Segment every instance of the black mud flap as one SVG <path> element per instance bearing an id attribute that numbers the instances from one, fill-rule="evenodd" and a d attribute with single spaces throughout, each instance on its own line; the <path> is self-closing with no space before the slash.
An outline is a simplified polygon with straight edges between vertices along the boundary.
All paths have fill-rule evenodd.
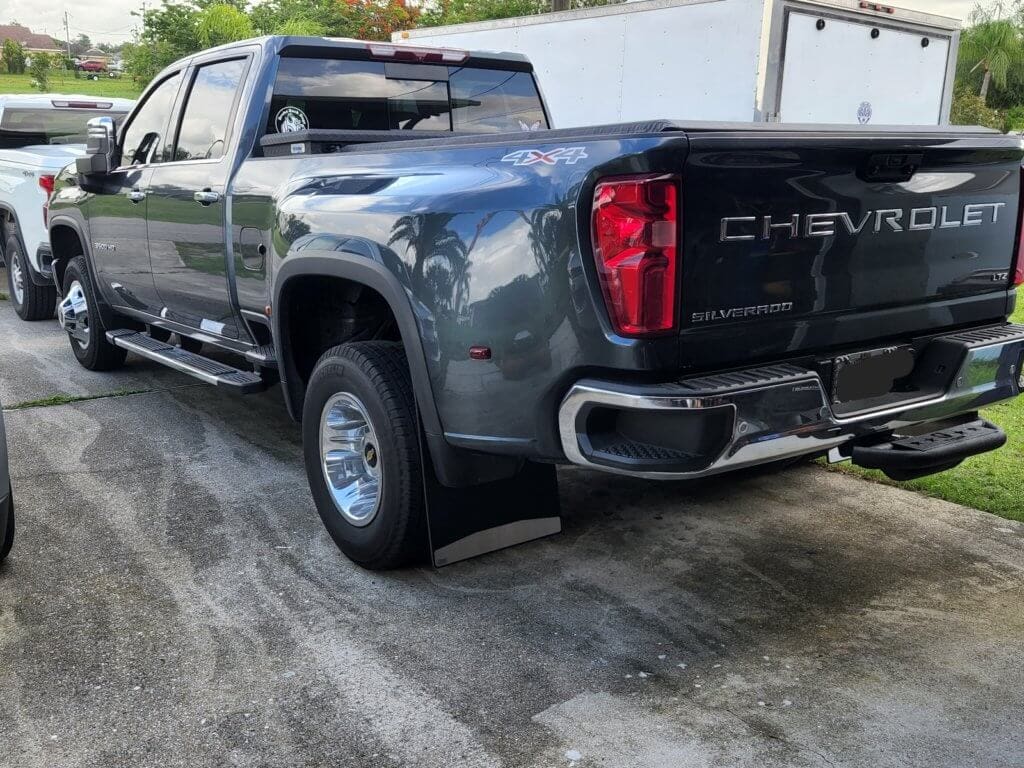
<path id="1" fill-rule="evenodd" d="M 431 555 L 435 568 L 562 532 L 556 469 L 553 465 L 525 462 L 522 469 L 513 477 L 468 487 L 452 488 L 442 485 L 437 478 L 433 463 L 421 432 L 420 440 Z"/>
<path id="2" fill-rule="evenodd" d="M 1000 448 L 1006 441 L 1006 435 L 999 427 L 987 421 L 980 419 L 933 432 L 868 446 L 853 446 L 851 457 L 854 464 L 867 468 L 878 469 L 894 480 L 909 480 L 947 470 L 956 466 L 966 458 Z"/>

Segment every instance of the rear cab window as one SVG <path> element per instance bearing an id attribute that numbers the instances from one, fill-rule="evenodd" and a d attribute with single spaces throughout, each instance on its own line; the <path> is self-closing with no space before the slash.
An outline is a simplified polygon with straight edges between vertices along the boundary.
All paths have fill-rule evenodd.
<path id="1" fill-rule="evenodd" d="M 509 71 L 472 66 L 454 66 L 313 58 L 281 57 L 264 133 L 269 135 L 308 130 L 341 130 L 382 131 L 394 130 L 487 133 L 539 130 L 549 127 L 532 73 L 523 71 Z"/>
<path id="2" fill-rule="evenodd" d="M 103 116 L 111 117 L 120 124 L 126 113 L 100 107 L 55 107 L 51 108 L 41 107 L 5 107 L 0 116 L 0 149 L 13 149 L 35 145 L 77 144 L 86 142 L 87 124 L 90 119 Z"/>

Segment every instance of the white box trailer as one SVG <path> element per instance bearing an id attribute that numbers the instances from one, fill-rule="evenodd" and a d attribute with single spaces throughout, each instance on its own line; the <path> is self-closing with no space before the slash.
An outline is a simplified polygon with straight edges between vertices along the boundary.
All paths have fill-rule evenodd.
<path id="1" fill-rule="evenodd" d="M 533 62 L 556 128 L 652 119 L 899 124 L 939 124 L 948 122 L 959 38 L 959 20 L 855 0 L 642 0 L 595 8 L 394 33 L 393 41 L 420 45 L 522 53 Z"/>

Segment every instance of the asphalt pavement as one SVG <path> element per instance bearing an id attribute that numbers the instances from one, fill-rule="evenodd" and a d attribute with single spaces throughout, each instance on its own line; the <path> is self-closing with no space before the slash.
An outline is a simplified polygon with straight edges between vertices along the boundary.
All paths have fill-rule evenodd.
<path id="1" fill-rule="evenodd" d="M 564 534 L 447 568 L 370 574 L 336 551 L 317 518 L 302 469 L 299 434 L 276 391 L 247 398 L 226 394 L 133 356 L 119 373 L 91 374 L 79 368 L 55 322 L 22 324 L 8 301 L 0 301 L 0 398 L 5 408 L 58 395 L 111 397 L 6 411 L 18 521 L 14 552 L 0 572 L 0 765 L 21 768 L 79 766 L 444 766 L 683 768 L 710 766 L 944 766 L 1024 766 L 1020 721 L 1024 695 L 1024 526 L 958 506 L 811 467 L 687 484 L 654 484 L 571 469 L 560 470 Z"/>

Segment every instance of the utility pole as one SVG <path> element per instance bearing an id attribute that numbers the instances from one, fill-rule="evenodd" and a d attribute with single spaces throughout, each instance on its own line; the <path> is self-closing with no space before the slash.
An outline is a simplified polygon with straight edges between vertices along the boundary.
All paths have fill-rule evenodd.
<path id="1" fill-rule="evenodd" d="M 64 24 L 66 37 L 67 51 L 67 55 L 70 60 L 72 58 L 71 53 L 71 46 L 69 28 L 68 13 L 65 9 L 64 14 Z"/>
<path id="2" fill-rule="evenodd" d="M 146 24 L 147 2 L 143 1 L 141 4 L 141 12 L 132 11 L 131 15 L 141 19 L 141 25 L 135 25 L 132 30 L 135 44 L 139 44 L 143 37 L 145 32 Z"/>
<path id="3" fill-rule="evenodd" d="M 569 10 L 570 8 L 570 0 L 552 0 L 551 5 L 551 9 L 553 12 Z"/>

